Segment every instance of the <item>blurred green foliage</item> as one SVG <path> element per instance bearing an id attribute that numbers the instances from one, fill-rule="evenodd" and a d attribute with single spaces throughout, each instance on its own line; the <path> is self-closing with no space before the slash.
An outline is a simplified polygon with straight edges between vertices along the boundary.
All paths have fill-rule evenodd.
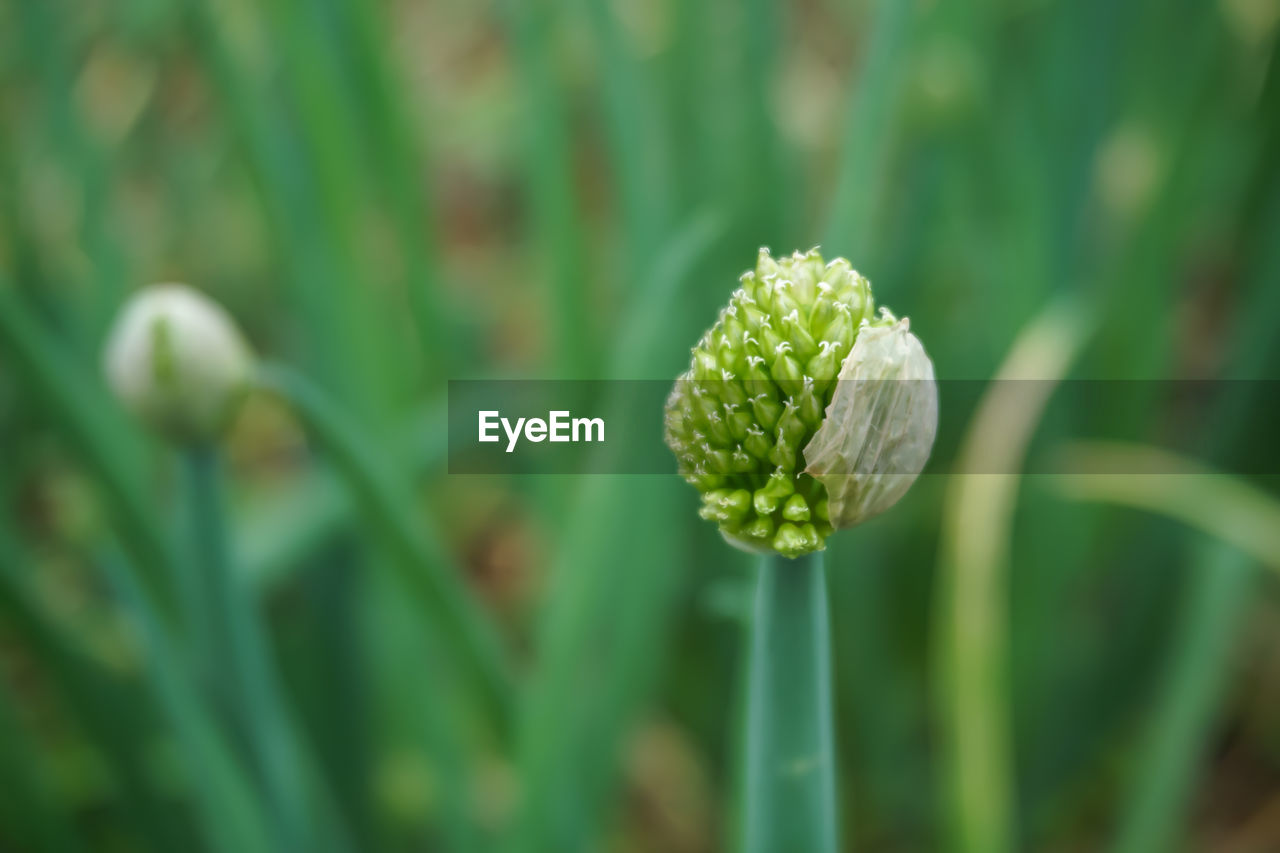
<path id="1" fill-rule="evenodd" d="M 673 378 L 760 245 L 846 255 L 923 339 L 942 378 L 988 378 L 1062 304 L 1085 316 L 1065 377 L 1276 379 L 1280 301 L 1280 72 L 1277 0 L 771 3 L 760 0 L 431 0 L 11 0 L 0 5 L 0 758 L 0 849 L 279 850 L 281 823 L 306 834 L 306 849 L 706 851 L 726 847 L 735 812 L 739 674 L 750 565 L 696 518 L 696 495 L 675 477 L 448 477 L 440 414 L 448 377 Z M 1274 584 L 1251 555 L 1162 515 L 1074 501 L 1028 477 L 976 532 L 1001 560 L 984 565 L 941 520 L 957 495 L 946 477 L 924 477 L 891 514 L 833 539 L 829 551 L 843 841 L 853 850 L 1262 850 L 1280 847 L 1280 630 Z M 191 558 L 179 461 L 127 419 L 103 389 L 98 363 L 106 326 L 133 287 L 162 280 L 190 281 L 227 306 L 264 357 L 291 365 L 249 401 L 226 445 L 231 558 L 262 636 L 251 662 L 296 815 L 280 814 L 241 737 L 204 695 L 173 584 Z M 1243 467 L 1274 439 L 1275 405 L 1263 385 L 1239 382 L 1222 406 L 1190 417 L 1137 394 L 1122 411 L 1058 411 L 1028 425 L 1031 455 L 1100 431 L 1148 444 L 1191 432 L 1221 461 Z M 988 720 L 980 765 L 953 761 L 964 719 Z M 978 600 L 976 634 L 951 621 L 966 593 Z"/>

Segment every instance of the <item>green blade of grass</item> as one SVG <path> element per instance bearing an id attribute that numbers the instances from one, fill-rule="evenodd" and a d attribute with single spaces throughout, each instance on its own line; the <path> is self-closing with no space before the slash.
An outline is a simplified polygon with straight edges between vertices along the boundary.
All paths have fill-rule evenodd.
<path id="1" fill-rule="evenodd" d="M 114 407 L 100 387 L 78 372 L 47 333 L 40 329 L 29 317 L 10 289 L 0 287 L 0 343 L 6 345 L 26 386 L 46 402 L 57 425 L 102 492 L 107 513 L 129 554 L 148 569 L 139 579 L 128 579 L 129 600 L 138 608 L 146 607 L 146 621 L 155 622 L 155 630 L 143 631 L 143 639 L 169 642 L 166 628 L 156 613 L 157 589 L 167 593 L 177 563 L 169 545 L 157 531 L 154 512 L 146 507 L 128 465 L 132 454 L 121 451 L 112 438 L 127 433 L 127 428 L 117 422 Z M 197 748 L 207 758 L 216 748 L 205 743 L 210 736 L 196 732 L 191 737 L 203 744 Z M 134 570 L 132 563 L 114 567 L 116 575 L 123 576 Z M 147 650 L 150 655 L 161 654 L 160 650 Z"/>
<path id="2" fill-rule="evenodd" d="M 798 194 L 778 192 L 778 187 L 787 185 L 795 177 L 786 169 L 771 100 L 773 81 L 780 75 L 783 41 L 776 36 L 785 24 L 784 8 L 767 0 L 750 0 L 744 4 L 745 32 L 737 65 L 743 75 L 743 85 L 733 84 L 732 91 L 742 91 L 745 134 L 735 143 L 743 147 L 741 172 L 737 177 L 741 208 L 751 235 L 779 241 L 779 251 L 785 251 L 782 246 L 809 242 L 797 232 L 794 223 L 800 219 Z"/>
<path id="3" fill-rule="evenodd" d="M 378 5 L 364 0 L 342 0 L 337 4 L 340 23 L 339 28 L 352 61 L 346 69 L 357 86 L 361 106 L 368 117 L 367 130 L 373 144 L 375 173 L 381 181 L 383 192 L 389 196 L 400 243 L 406 259 L 406 281 L 429 376 L 450 376 L 452 366 L 470 364 L 473 354 L 469 337 L 458 332 L 458 324 L 450 321 L 452 307 L 439 294 L 435 241 L 434 216 L 423 185 L 426 174 L 425 146 L 414 134 L 406 106 L 408 101 L 406 89 L 396 78 L 387 47 L 390 38 L 385 22 L 379 18 Z"/>
<path id="4" fill-rule="evenodd" d="M 625 256 L 629 270 L 644 270 L 658 249 L 669 212 L 667 169 L 667 153 L 664 149 L 660 115 L 654 102 L 654 93 L 617 17 L 614 7 L 604 0 L 577 0 L 585 5 L 586 19 L 597 47 L 601 78 L 602 104 L 626 236 Z"/>
<path id="5" fill-rule="evenodd" d="M 813 238 L 801 216 L 805 193 L 790 191 L 800 186 L 797 175 L 784 168 L 784 149 L 773 107 L 785 41 L 777 35 L 790 24 L 783 8 L 769 0 L 721 2 L 679 3 L 671 5 L 669 27 L 672 45 L 653 61 L 663 76 L 663 103 L 673 156 L 670 161 L 672 205 L 675 210 L 690 211 L 713 202 L 733 220 L 731 244 L 726 253 L 740 258 L 766 244 L 785 251 Z"/>
<path id="6" fill-rule="evenodd" d="M 569 376 L 594 362 L 590 328 L 586 312 L 588 303 L 583 265 L 583 249 L 575 197 L 572 152 L 567 125 L 568 111 L 560 95 L 562 85 L 555 77 L 555 44 L 553 40 L 553 4 L 540 0 L 507 0 L 499 4 L 511 34 L 521 84 L 525 91 L 520 127 L 525 139 L 524 171 L 532 202 L 536 246 L 545 253 L 553 320 L 549 332 L 555 346 L 554 365 L 559 376 Z"/>
<path id="7" fill-rule="evenodd" d="M 997 853 L 1014 849 L 1016 835 L 1012 752 L 1007 674 L 1008 655 L 1005 612 L 1009 535 L 1019 482 L 1018 475 L 956 475 L 949 485 L 944 508 L 936 613 L 935 651 L 946 760 L 945 783 L 952 848 L 965 853 Z M 1080 309 L 1068 303 L 1053 303 L 1021 333 L 974 416 L 960 450 L 958 470 L 975 470 L 965 459 L 1006 460 L 997 470 L 1017 470 L 1055 381 L 1064 376 L 1083 342 L 1085 327 Z M 1006 396 L 1002 379 L 1037 378 L 1040 398 L 1030 405 L 1023 389 Z"/>
<path id="8" fill-rule="evenodd" d="M 1135 766 L 1114 848 L 1121 853 L 1152 853 L 1167 848 L 1186 819 L 1186 804 L 1213 736 L 1213 710 L 1221 704 L 1235 633 L 1250 602 L 1255 573 L 1246 557 L 1228 544 L 1219 542 L 1199 548 L 1184 600 L 1176 646 L 1161 686 L 1157 709 L 1147 730 L 1143 756 Z M 1280 270 L 1280 248 L 1260 235 L 1273 233 L 1280 220 L 1280 173 L 1275 162 L 1261 155 L 1257 162 L 1253 204 L 1241 216 L 1242 254 L 1254 258 L 1245 283 L 1251 287 L 1237 312 L 1232 357 L 1222 373 L 1227 376 L 1251 376 L 1266 370 L 1277 343 L 1268 330 L 1280 302 L 1280 290 L 1270 286 Z M 1237 393 L 1214 411 L 1207 455 L 1215 458 L 1226 448 L 1246 449 L 1249 443 L 1241 439 L 1257 394 Z M 1264 138 L 1277 136 L 1276 105 L 1280 100 L 1280 63 L 1273 58 L 1257 109 L 1259 131 Z"/>
<path id="9" fill-rule="evenodd" d="M 226 853 L 269 853 L 277 848 L 269 840 L 266 820 L 260 809 L 260 802 L 242 766 L 236 761 L 223 736 L 215 725 L 182 664 L 174 653 L 172 639 L 156 617 L 134 577 L 113 554 L 102 560 L 102 567 L 111 586 L 140 638 L 147 665 L 148 683 L 179 743 L 188 785 L 195 800 L 200 821 L 212 849 Z"/>
<path id="10" fill-rule="evenodd" d="M 649 378 L 667 358 L 667 353 L 660 350 L 669 331 L 671 313 L 694 272 L 726 231 L 726 218 L 717 211 L 706 210 L 693 215 L 675 234 L 653 264 L 641 289 L 632 299 L 625 314 L 628 320 L 616 337 L 607 375 L 610 379 Z"/>
<path id="11" fill-rule="evenodd" d="M 1142 736 L 1136 759 L 1138 782 L 1126 803 L 1122 826 L 1112 849 L 1118 853 L 1155 853 L 1175 849 L 1183 831 L 1181 817 L 1191 796 L 1207 746 L 1205 742 L 1230 674 L 1230 654 L 1235 647 L 1240 616 L 1259 578 L 1252 559 L 1238 551 L 1207 542 L 1196 549 L 1195 565 L 1176 624 L 1169 666 L 1157 687 L 1154 717 Z"/>
<path id="12" fill-rule="evenodd" d="M 459 651 L 494 732 L 500 736 L 506 731 L 511 685 L 504 651 L 495 628 L 466 589 L 461 575 L 433 530 L 412 513 L 412 489 L 383 466 L 381 459 L 369 451 L 368 443 L 319 388 L 293 370 L 280 366 L 265 366 L 260 373 L 260 382 L 290 404 L 352 494 L 362 514 L 388 548 L 401 580 L 416 598 L 428 620 L 443 627 L 460 645 Z"/>
<path id="13" fill-rule="evenodd" d="M 444 706 L 460 707 L 468 711 L 468 723 L 477 715 L 499 743 L 508 738 L 512 687 L 505 653 L 496 629 L 466 588 L 462 573 L 425 519 L 415 517 L 411 509 L 416 499 L 409 479 L 393 475 L 333 404 L 316 386 L 288 368 L 267 367 L 262 372 L 263 385 L 289 402 L 343 484 L 361 516 L 385 546 L 392 587 L 402 594 L 405 589 L 420 623 L 413 639 L 427 642 L 427 648 L 415 647 L 415 673 L 433 672 L 427 691 L 432 707 L 417 710 L 415 732 L 421 734 L 442 775 L 452 780 L 440 797 L 441 823 L 451 849 L 473 848 L 473 817 L 467 792 L 472 780 L 458 741 L 459 729 Z M 429 409 L 427 421 L 439 425 L 434 438 L 418 451 L 419 467 L 443 455 L 445 436 L 442 407 Z M 435 695 L 452 687 L 450 677 L 455 666 L 462 674 L 461 698 Z"/>
<path id="14" fill-rule="evenodd" d="M 843 255 L 852 259 L 855 265 L 871 246 L 874 237 L 872 218 L 883 182 L 896 125 L 895 111 L 906 71 L 913 5 L 884 0 L 876 5 L 866 61 L 853 88 L 853 103 L 848 112 L 839 170 L 822 244 L 830 255 Z"/>
<path id="15" fill-rule="evenodd" d="M 31 321 L 10 290 L 0 287 L 0 337 L 30 390 L 45 400 L 65 437 L 103 492 L 108 514 L 128 550 L 148 571 L 135 578 L 135 569 L 122 561 L 106 560 L 109 577 L 140 627 L 143 650 L 152 663 L 158 700 L 189 750 L 189 768 L 201 782 L 200 806 L 204 826 L 217 850 L 267 850 L 260 816 L 247 797 L 248 789 L 180 670 L 168 632 L 156 612 L 152 589 L 165 589 L 175 562 L 167 544 L 156 532 L 152 513 L 146 508 L 126 467 L 129 456 L 121 453 L 109 438 L 118 427 L 112 421 L 115 407 L 105 400 L 105 394 L 74 369 L 51 339 Z"/>
<path id="16" fill-rule="evenodd" d="M 302 149 L 283 119 L 286 114 L 266 97 L 267 89 L 238 62 L 221 19 L 206 0 L 185 0 L 184 11 L 196 46 L 242 144 L 259 187 L 286 272 L 288 293 L 311 365 L 369 416 L 383 416 L 405 359 L 387 359 L 383 348 L 395 339 L 372 319 L 377 316 L 371 292 L 354 256 L 352 218 L 355 177 L 345 133 L 336 141 L 323 134 L 336 121 L 315 71 L 298 68 L 314 59 L 311 43 L 284 19 L 279 0 L 271 4 L 292 90 L 297 91 L 310 145 Z M 334 339 L 352 342 L 340 350 L 329 345 Z"/>
<path id="17" fill-rule="evenodd" d="M 1183 456 L 1152 447 L 1114 442 L 1080 442 L 1067 447 L 1060 470 L 1085 473 L 1057 474 L 1052 477 L 1053 486 L 1061 495 L 1074 500 L 1100 502 L 1153 512 L 1178 520 L 1233 546 L 1272 570 L 1280 572 L 1280 501 L 1250 483 Z"/>
<path id="18" fill-rule="evenodd" d="M 306 474 L 299 482 L 246 507 L 236 520 L 237 548 L 246 574 L 259 589 L 277 586 L 310 557 L 321 551 L 343 533 L 351 530 L 355 509 L 341 485 L 328 470 Z M 441 465 L 447 453 L 447 406 L 441 401 L 426 404 L 420 413 L 415 416 L 393 455 L 399 459 L 406 459 L 408 470 L 415 479 Z"/>
<path id="19" fill-rule="evenodd" d="M 837 850 L 838 819 L 835 788 L 836 755 L 832 717 L 830 634 L 824 563 L 820 552 L 789 561 L 775 555 L 763 556 L 758 564 L 750 642 L 744 748 L 745 756 L 744 798 L 742 812 L 742 849 L 748 853 L 794 850 L 833 853 Z"/>
<path id="20" fill-rule="evenodd" d="M 111 158 L 90 135 L 76 107 L 75 62 L 82 47 L 69 45 L 70 28 L 60 25 L 68 11 L 52 3 L 21 4 L 18 8 L 22 50 L 30 52 L 29 59 L 39 69 L 45 91 L 43 101 L 48 107 L 52 146 L 80 189 L 83 208 L 80 216 L 79 241 L 87 256 L 93 259 L 92 271 L 93 287 L 89 298 L 59 300 L 57 308 L 79 310 L 76 344 L 90 350 L 97 347 L 112 313 L 121 301 L 128 278 L 128 265 L 111 211 Z"/>
<path id="21" fill-rule="evenodd" d="M 682 484 L 673 477 L 594 477 L 585 482 L 565 515 L 561 548 L 555 559 L 535 640 L 537 652 L 518 720 L 518 757 L 523 787 L 519 813 L 510 826 L 506 849 L 526 851 L 595 849 L 617 779 L 620 746 L 639 705 L 650 688 L 664 645 L 662 637 L 683 576 L 678 544 Z M 664 349 L 676 300 L 725 228 L 722 218 L 709 213 L 693 218 L 660 256 L 633 300 L 627 327 L 618 337 L 607 376 L 619 379 L 649 377 L 664 369 L 669 354 Z M 599 671 L 627 672 L 628 678 L 600 679 Z"/>
<path id="22" fill-rule="evenodd" d="M 72 853 L 86 849 L 72 829 L 74 818 L 52 790 L 45 763 L 39 750 L 27 740 L 28 735 L 16 717 L 16 701 L 4 681 L 0 679 L 0 767 L 4 768 L 0 776 L 0 841 L 14 845 L 15 849 L 56 853 Z"/>
<path id="23" fill-rule="evenodd" d="M 396 808 L 403 830 L 410 829 L 421 847 L 451 851 L 488 850 L 484 804 L 476 796 L 485 780 L 477 758 L 493 748 L 492 739 L 480 744 L 475 736 L 477 723 L 485 723 L 477 714 L 465 671 L 460 672 L 456 643 L 442 627 L 423 619 L 420 604 L 404 593 L 403 585 L 389 572 L 370 578 L 365 588 L 371 611 L 379 616 L 366 644 L 380 748 L 378 782 L 385 782 L 387 769 L 392 766 L 414 766 L 434 780 L 448 780 L 415 809 Z M 379 805 L 388 806 L 384 795 Z"/>
<path id="24" fill-rule="evenodd" d="M 153 525 L 154 511 L 145 504 L 130 464 L 138 455 L 126 438 L 130 432 L 102 387 L 79 370 L 58 342 L 35 322 L 10 286 L 0 278 L 0 345 L 9 353 L 12 366 L 29 393 L 48 407 L 50 417 L 102 494 L 108 518 L 143 575 L 148 594 L 160 602 L 170 602 L 170 567 L 174 565 L 171 550 Z"/>
<path id="25" fill-rule="evenodd" d="M 1253 560 L 1280 573 L 1280 501 L 1256 487 L 1190 459 L 1150 447 L 1112 443 L 1094 442 L 1073 445 L 1066 456 L 1067 471 L 1148 472 L 1055 474 L 1051 482 L 1058 492 L 1069 499 L 1100 502 L 1159 513 L 1187 524 L 1231 547 L 1204 551 L 1181 614 L 1177 645 L 1160 691 L 1159 713 L 1146 733 L 1141 752 L 1142 763 L 1114 849 L 1128 853 L 1168 849 L 1177 833 L 1177 817 L 1190 793 L 1205 731 L 1221 690 L 1234 626 L 1254 579 L 1248 563 Z"/>
<path id="26" fill-rule="evenodd" d="M 307 16 L 295 0 L 271 0 L 262 5 L 268 25 L 266 34 L 281 55 L 281 69 L 300 123 L 297 146 L 308 167 L 308 179 L 296 195 L 314 202 L 314 216 L 304 220 L 311 235 L 322 240 L 289 246 L 289 252 L 308 252 L 326 257 L 329 287 L 317 288 L 315 282 L 301 283 L 316 304 L 313 314 L 318 322 L 307 342 L 309 359 L 345 400 L 370 417 L 383 417 L 397 383 L 388 380 L 399 375 L 409 360 L 387 357 L 388 345 L 397 339 L 380 320 L 381 309 L 376 296 L 386 288 L 369 286 L 381 276 L 377 266 L 362 263 L 357 239 L 364 229 L 362 221 L 366 200 L 357 141 L 340 97 L 341 85 L 331 71 L 329 59 Z M 340 351 L 325 342 L 343 340 Z"/>
<path id="27" fill-rule="evenodd" d="M 0 615 L 24 649 L 36 659 L 55 682 L 66 709 L 103 754 L 119 784 L 128 817 L 141 838 L 157 848 L 174 849 L 191 844 L 190 837 L 178 823 L 182 815 L 166 802 L 147 766 L 147 756 L 154 738 L 155 715 L 148 697 L 140 694 L 136 686 L 110 674 L 92 660 L 56 623 L 45 610 L 20 567 L 26 558 L 0 523 Z"/>
<path id="28" fill-rule="evenodd" d="M 395 100 L 382 64 L 372 52 L 374 11 L 369 4 L 337 3 L 343 25 L 331 30 L 338 44 L 324 43 L 322 4 L 271 0 L 257 24 L 279 58 L 279 88 L 270 86 L 235 55 L 235 34 L 215 4 L 190 0 L 187 10 L 201 52 L 258 179 L 288 274 L 290 306 L 297 309 L 302 346 L 312 370 L 361 413 L 364 422 L 380 428 L 393 420 L 411 381 L 445 367 L 444 356 L 457 357 L 446 314 L 433 300 L 431 259 L 422 230 L 425 206 L 415 206 L 421 181 L 409 172 L 407 128 L 392 112 Z M 356 607 L 365 577 L 360 570 L 367 557 L 354 530 L 342 521 L 346 502 L 331 486 L 307 499 L 313 512 L 294 516 L 302 526 L 274 529 L 265 558 L 297 567 L 299 558 L 321 543 L 334 546 L 304 578 L 305 615 L 312 628 L 313 666 L 326 669 L 318 680 L 331 695 L 324 708 L 304 715 L 313 726 L 359 718 L 365 656 L 359 645 L 365 636 Z M 361 239 L 369 233 L 370 211 L 366 163 L 377 176 L 394 172 L 391 210 L 409 273 L 408 297 L 426 359 L 410 357 L 408 340 L 389 332 L 394 314 L 381 281 L 386 266 L 365 262 Z M 341 790 L 360 791 L 373 759 L 358 736 L 343 740 L 319 739 L 316 746 Z M 344 75 L 352 71 L 382 145 L 372 156 L 359 145 L 363 121 L 357 121 Z M 347 636 L 338 636 L 319 616 L 352 627 Z M 351 816 L 361 830 L 366 826 L 359 802 L 351 802 Z"/>
<path id="29" fill-rule="evenodd" d="M 245 575 L 261 594 L 284 585 L 295 576 L 308 561 L 326 550 L 352 529 L 353 507 L 341 485 L 328 470 L 304 474 L 299 481 L 270 494 L 251 497 L 237 514 L 234 528 Z"/>

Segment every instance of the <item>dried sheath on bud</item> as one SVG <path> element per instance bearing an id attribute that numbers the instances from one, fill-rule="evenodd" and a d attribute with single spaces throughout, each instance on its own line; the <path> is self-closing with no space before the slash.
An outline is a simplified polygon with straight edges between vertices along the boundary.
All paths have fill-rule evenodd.
<path id="1" fill-rule="evenodd" d="M 888 509 L 902 497 L 926 464 L 937 431 L 938 403 L 933 366 L 917 337 L 910 333 L 907 317 L 889 326 L 872 326 L 862 329 L 842 368 L 822 425 L 804 450 L 805 472 L 815 477 L 827 490 L 830 522 L 836 529 L 854 526 Z"/>

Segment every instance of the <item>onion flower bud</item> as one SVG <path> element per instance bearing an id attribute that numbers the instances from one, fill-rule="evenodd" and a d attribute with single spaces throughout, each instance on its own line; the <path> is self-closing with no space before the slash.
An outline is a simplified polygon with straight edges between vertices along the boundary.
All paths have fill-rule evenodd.
<path id="1" fill-rule="evenodd" d="M 876 317 L 870 283 L 840 257 L 826 263 L 816 249 L 776 260 L 762 248 L 755 269 L 747 272 L 716 322 L 693 349 L 691 366 L 676 382 L 665 407 L 665 440 L 676 456 L 679 473 L 702 493 L 701 517 L 716 522 L 727 541 L 746 550 L 794 557 L 824 549 L 827 537 L 837 529 L 853 526 L 889 508 L 902 496 L 926 463 L 937 429 L 937 394 L 933 366 L 905 318 L 899 320 L 883 308 Z"/>
<path id="2" fill-rule="evenodd" d="M 187 445 L 213 442 L 222 434 L 249 386 L 253 364 L 252 352 L 227 312 L 200 292 L 181 284 L 158 284 L 141 289 L 128 300 L 110 331 L 104 351 L 104 369 L 109 386 L 124 406 L 152 429 L 175 443 Z"/>

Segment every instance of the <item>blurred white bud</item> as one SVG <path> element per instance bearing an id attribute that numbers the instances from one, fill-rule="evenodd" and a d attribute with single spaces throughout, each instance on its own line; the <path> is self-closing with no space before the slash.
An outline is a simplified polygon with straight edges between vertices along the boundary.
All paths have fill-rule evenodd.
<path id="1" fill-rule="evenodd" d="M 166 438 L 184 444 L 214 442 L 223 431 L 248 387 L 253 361 L 252 353 L 230 316 L 221 307 L 196 290 L 181 284 L 156 284 L 141 289 L 127 301 L 109 334 L 104 354 L 104 368 L 109 385 L 126 408 Z"/>
<path id="2" fill-rule="evenodd" d="M 907 317 L 887 325 L 864 325 L 841 369 L 836 388 L 820 428 L 803 450 L 807 472 L 820 481 L 827 491 L 829 523 L 836 529 L 854 526 L 888 509 L 902 497 L 926 464 L 937 431 L 938 399 L 933 366 L 918 338 L 911 334 Z"/>

